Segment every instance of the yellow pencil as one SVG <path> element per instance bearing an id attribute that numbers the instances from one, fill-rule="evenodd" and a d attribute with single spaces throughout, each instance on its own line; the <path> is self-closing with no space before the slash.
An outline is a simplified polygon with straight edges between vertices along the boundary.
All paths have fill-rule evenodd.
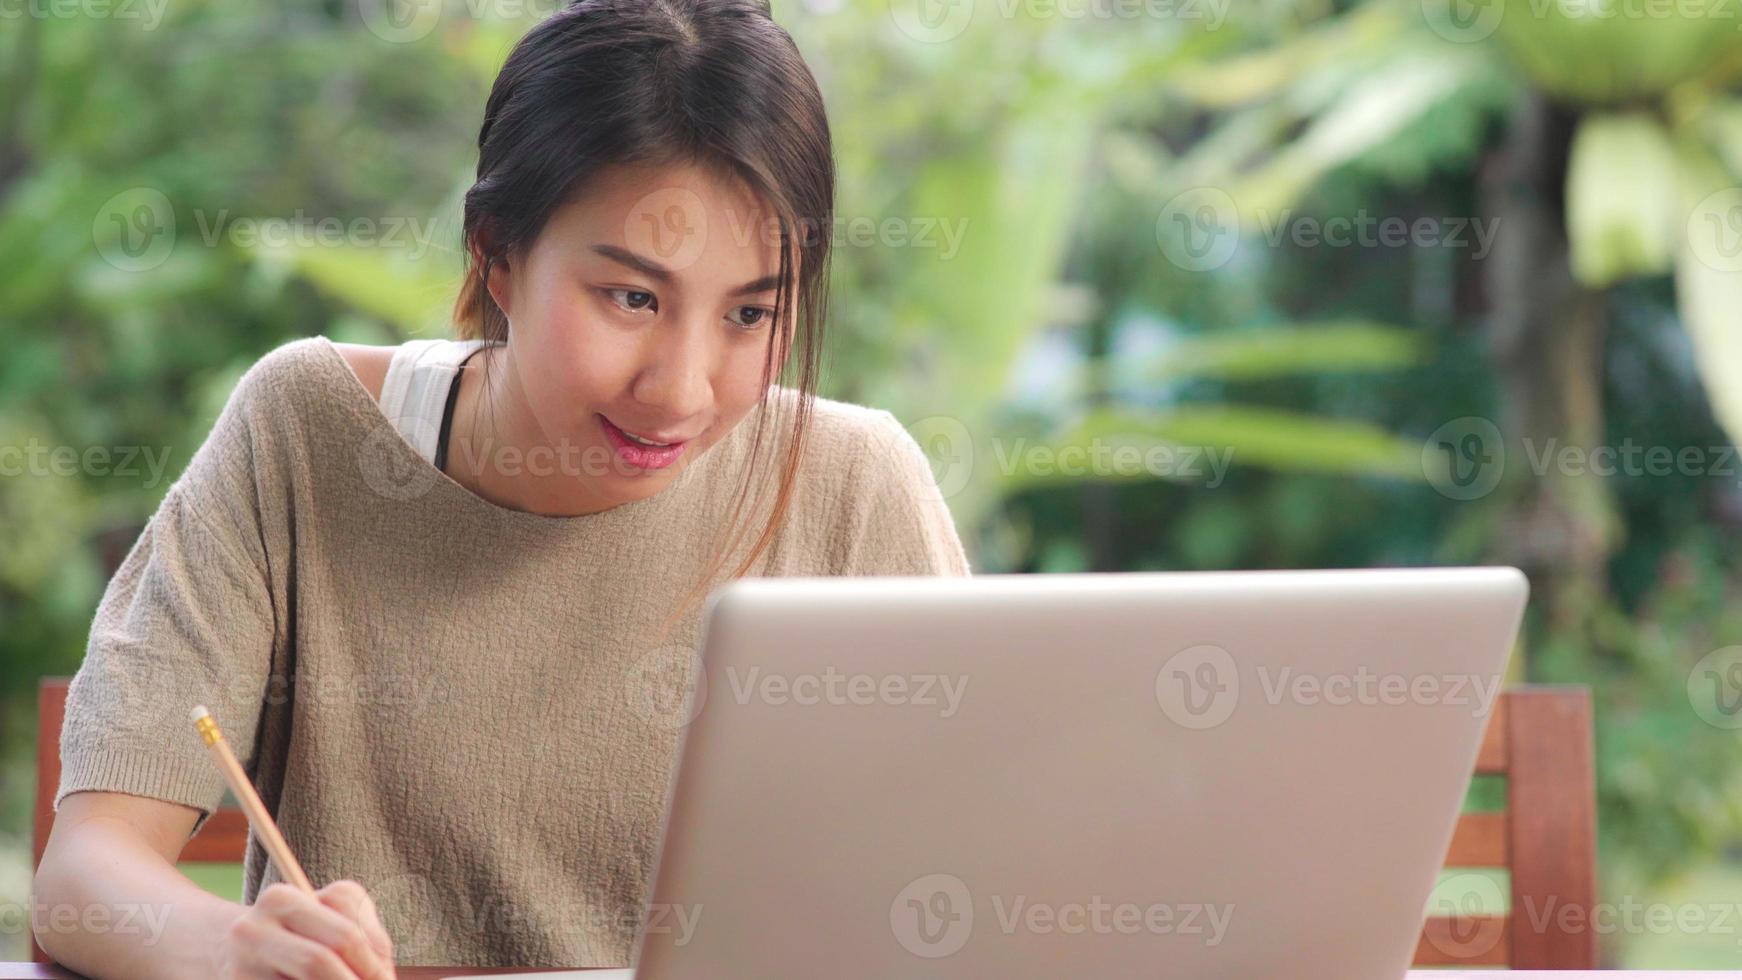
<path id="1" fill-rule="evenodd" d="M 194 708 L 191 716 L 198 732 L 210 750 L 227 783 L 243 809 L 253 831 L 262 841 L 270 857 L 278 866 L 288 881 L 305 892 L 313 894 L 314 888 L 262 803 L 211 715 L 203 704 Z"/>

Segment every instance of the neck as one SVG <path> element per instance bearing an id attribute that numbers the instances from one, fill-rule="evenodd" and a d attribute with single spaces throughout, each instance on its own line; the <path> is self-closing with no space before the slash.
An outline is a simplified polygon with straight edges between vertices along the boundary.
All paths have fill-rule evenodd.
<path id="1" fill-rule="evenodd" d="M 463 368 L 449 444 L 448 476 L 485 500 L 507 508 L 552 517 L 580 516 L 608 510 L 615 503 L 599 499 L 585 473 L 587 459 L 581 447 L 560 445 L 549 437 L 530 410 L 509 345 L 493 345 L 478 351 Z"/>

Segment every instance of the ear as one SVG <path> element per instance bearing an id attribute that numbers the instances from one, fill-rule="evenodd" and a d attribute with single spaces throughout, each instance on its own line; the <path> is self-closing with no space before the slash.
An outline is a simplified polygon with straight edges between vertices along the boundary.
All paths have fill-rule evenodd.
<path id="1" fill-rule="evenodd" d="M 490 268 L 487 289 L 492 299 L 505 315 L 512 318 L 511 303 L 513 271 L 507 254 L 499 254 Z M 488 230 L 481 228 L 474 235 L 471 244 L 472 259 L 475 269 L 483 270 L 486 255 L 492 248 L 493 243 Z"/>

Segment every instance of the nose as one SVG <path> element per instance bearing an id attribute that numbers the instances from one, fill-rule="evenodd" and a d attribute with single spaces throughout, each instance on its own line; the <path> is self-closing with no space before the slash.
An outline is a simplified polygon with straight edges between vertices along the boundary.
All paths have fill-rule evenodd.
<path id="1" fill-rule="evenodd" d="M 648 409 L 648 422 L 665 427 L 680 427 L 687 421 L 705 413 L 713 401 L 712 374 L 719 358 L 718 339 L 700 322 L 672 321 L 648 332 L 649 337 L 631 392 L 633 398 Z"/>

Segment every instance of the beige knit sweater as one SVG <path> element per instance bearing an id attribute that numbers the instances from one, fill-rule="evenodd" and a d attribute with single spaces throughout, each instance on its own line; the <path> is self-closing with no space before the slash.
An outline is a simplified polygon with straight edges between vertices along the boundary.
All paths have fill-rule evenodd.
<path id="1" fill-rule="evenodd" d="M 700 575 L 708 540 L 724 523 L 747 457 L 752 417 L 688 466 L 673 485 L 651 497 L 585 517 L 546 517 L 492 505 L 436 470 L 399 437 L 331 342 L 318 337 L 289 342 L 263 357 L 240 381 L 204 444 L 171 488 L 105 591 L 67 704 L 58 795 L 98 789 L 180 802 L 209 813 L 223 798 L 222 780 L 187 720 L 192 705 L 208 704 L 316 886 L 342 877 L 360 880 L 376 898 L 402 964 L 590 966 L 628 964 L 654 857 L 670 769 L 682 735 L 681 692 L 701 627 L 699 609 L 659 645 L 649 631 Z M 765 575 L 969 574 L 968 561 L 922 451 L 890 413 L 819 398 L 788 524 L 754 572 Z M 243 901 L 280 878 L 256 840 L 249 842 Z M 769 405 L 791 405 L 791 389 L 775 388 Z"/>

